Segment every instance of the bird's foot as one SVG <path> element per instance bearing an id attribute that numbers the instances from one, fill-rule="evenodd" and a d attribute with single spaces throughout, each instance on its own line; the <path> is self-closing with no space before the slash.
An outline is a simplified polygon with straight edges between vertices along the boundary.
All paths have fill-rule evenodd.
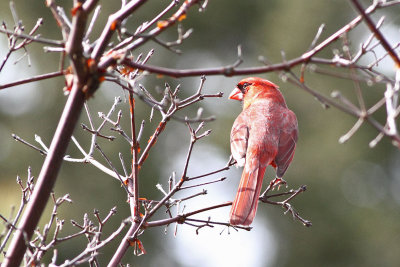
<path id="1" fill-rule="evenodd" d="M 275 179 L 271 181 L 271 183 L 270 184 L 273 191 L 276 186 L 278 187 L 277 190 L 279 190 L 281 185 L 286 185 L 287 188 L 287 182 L 282 178 L 280 178 L 276 177 Z"/>

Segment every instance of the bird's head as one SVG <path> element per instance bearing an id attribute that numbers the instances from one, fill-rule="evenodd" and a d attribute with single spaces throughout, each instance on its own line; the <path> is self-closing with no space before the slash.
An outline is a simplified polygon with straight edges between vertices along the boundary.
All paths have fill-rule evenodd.
<path id="1" fill-rule="evenodd" d="M 229 96 L 229 98 L 234 100 L 243 101 L 243 107 L 244 109 L 251 105 L 255 101 L 259 99 L 271 99 L 280 103 L 286 105 L 283 97 L 279 90 L 277 85 L 267 80 L 261 78 L 255 77 L 249 77 L 251 78 L 246 78 L 242 80 L 238 83 L 236 87 Z"/>

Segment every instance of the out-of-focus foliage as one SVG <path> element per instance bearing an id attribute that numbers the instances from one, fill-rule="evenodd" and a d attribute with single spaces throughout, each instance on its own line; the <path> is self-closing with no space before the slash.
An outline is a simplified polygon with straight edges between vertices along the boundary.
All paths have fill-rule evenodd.
<path id="1" fill-rule="evenodd" d="M 254 255 L 252 261 L 261 266 L 266 262 L 274 266 L 395 266 L 400 260 L 398 245 L 400 229 L 399 197 L 400 181 L 399 168 L 400 152 L 385 139 L 371 150 L 367 145 L 378 133 L 369 126 L 364 126 L 346 144 L 339 144 L 337 139 L 352 127 L 355 119 L 334 109 L 324 109 L 313 97 L 283 81 L 275 74 L 262 75 L 280 85 L 289 106 L 297 114 L 300 131 L 299 143 L 294 160 L 285 178 L 291 186 L 308 185 L 308 190 L 293 203 L 305 218 L 312 220 L 314 226 L 306 228 L 282 214 L 282 209 L 270 206 L 260 206 L 256 221 L 266 219 L 274 237 L 272 244 L 264 244 L 262 237 L 257 245 L 264 252 Z M 193 28 L 195 33 L 178 48 L 184 52 L 180 57 L 155 44 L 155 56 L 150 62 L 169 67 L 188 68 L 218 66 L 235 62 L 236 48 L 241 43 L 246 66 L 256 65 L 258 56 L 263 55 L 273 62 L 281 61 L 281 50 L 285 51 L 287 59 L 299 56 L 308 48 L 320 24 L 325 23 L 326 29 L 321 38 L 327 37 L 354 17 L 356 13 L 346 0 L 326 1 L 299 0 L 295 1 L 235 1 L 222 0 L 210 2 L 205 12 L 191 11 L 183 22 L 184 28 Z M 37 176 L 44 158 L 38 153 L 12 140 L 11 133 L 15 133 L 28 140 L 34 140 L 34 134 L 38 134 L 49 143 L 66 99 L 62 94 L 63 78 L 0 90 L 0 213 L 8 215 L 11 205 L 19 204 L 19 191 L 15 182 L 16 174 L 24 178 L 28 166 L 32 167 L 33 173 Z M 93 167 L 64 163 L 54 192 L 59 195 L 69 192 L 75 204 L 62 206 L 59 216 L 81 221 L 84 213 L 92 213 L 94 207 L 105 215 L 114 205 L 119 206 L 115 222 L 130 215 L 120 185 Z M 141 197 L 159 197 L 161 193 L 154 188 L 158 181 L 165 184 L 174 167 L 181 167 L 183 163 L 176 162 L 185 152 L 189 138 L 185 125 L 173 122 L 159 140 L 158 145 L 141 171 Z M 214 133 L 204 142 L 215 147 L 227 160 L 229 156 L 229 130 L 241 107 L 225 98 L 200 104 L 208 115 L 215 114 L 218 121 L 206 124 Z M 129 259 L 136 266 L 199 266 L 195 263 L 183 263 L 169 248 L 175 240 L 170 240 L 173 229 L 165 236 L 161 228 L 146 233 L 142 240 L 149 255 Z M 8 64 L 7 69 L 0 73 L 0 83 L 54 70 L 58 63 L 58 55 L 44 54 L 35 46 L 29 53 L 33 65 L 28 69 L 25 58 L 16 65 Z M 15 1 L 20 17 L 26 25 L 33 25 L 37 17 L 44 17 L 43 36 L 61 38 L 49 10 L 37 3 Z M 351 82 L 315 74 L 305 76 L 313 88 L 328 95 L 335 89 L 352 88 Z M 120 90 L 105 83 L 89 104 L 93 112 L 106 111 L 113 101 L 112 95 L 123 94 Z M 212 93 L 222 91 L 228 94 L 241 77 L 207 77 L 205 89 Z M 137 26 L 142 19 L 150 19 L 165 3 L 158 1 L 151 1 L 143 6 L 140 16 L 130 18 L 130 23 Z M 173 87 L 182 82 L 182 94 L 195 91 L 199 81 L 198 77 L 178 80 L 167 79 Z M 59 250 L 59 258 L 68 257 L 80 251 L 79 239 L 73 243 L 65 244 Z M 120 151 L 129 158 L 129 146 L 123 142 L 109 143 L 106 152 L 116 154 Z M 383 31 L 389 27 L 399 28 L 400 16 L 398 10 L 388 14 Z M 369 98 L 376 99 L 376 92 L 382 92 L 384 87 L 362 84 L 368 104 Z M 142 81 L 149 91 L 164 84 L 165 78 L 149 77 Z M 230 178 L 225 201 L 229 201 L 240 174 L 236 170 Z M 12 24 L 7 1 L 1 1 L 0 6 L 0 19 Z M 355 46 L 367 35 L 367 27 L 361 26 L 351 37 Z M 103 1 L 101 25 L 106 22 L 107 14 L 113 10 L 112 1 Z M 137 109 L 140 118 L 148 120 L 149 107 L 139 102 Z M 89 141 L 81 129 L 76 129 L 76 137 L 84 143 Z M 248 241 L 244 232 L 237 247 L 245 246 Z M 104 260 L 109 259 L 115 248 L 109 248 L 103 255 Z M 175 32 L 170 31 L 159 38 L 173 39 Z M 253 234 L 263 233 L 259 224 L 252 230 Z M 6 39 L 0 35 L 0 47 L 6 46 Z M 154 125 L 148 123 L 144 134 L 149 133 Z M 262 248 L 275 247 L 274 254 Z M 73 229 L 68 223 L 63 231 L 67 232 Z M 128 120 L 128 107 L 125 106 L 125 119 Z M 15 104 L 7 106 L 11 99 L 15 99 Z M 81 121 L 88 122 L 83 113 Z M 74 147 L 68 153 L 77 153 Z M 191 243 L 196 244 L 196 234 Z M 214 231 L 217 239 L 220 231 Z M 203 168 L 200 160 L 198 168 Z M 229 235 L 225 240 L 229 243 Z"/>

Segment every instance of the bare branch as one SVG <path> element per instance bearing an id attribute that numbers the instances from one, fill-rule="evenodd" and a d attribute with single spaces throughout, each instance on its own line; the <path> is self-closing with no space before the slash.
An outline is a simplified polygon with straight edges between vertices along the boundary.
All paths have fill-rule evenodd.
<path id="1" fill-rule="evenodd" d="M 392 59 L 396 64 L 398 69 L 399 67 L 400 69 L 400 59 L 397 53 L 393 50 L 391 46 L 378 28 L 377 28 L 368 14 L 368 11 L 363 9 L 361 5 L 358 0 L 351 0 L 354 5 L 365 21 L 370 29 L 374 34 L 376 38 L 380 41 L 381 44 L 384 48 L 389 54 Z M 378 4 L 380 2 L 376 1 L 374 1 Z"/>

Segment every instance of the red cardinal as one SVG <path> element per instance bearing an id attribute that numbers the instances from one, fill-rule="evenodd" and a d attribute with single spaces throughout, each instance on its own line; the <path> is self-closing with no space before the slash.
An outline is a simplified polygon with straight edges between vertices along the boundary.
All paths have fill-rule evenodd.
<path id="1" fill-rule="evenodd" d="M 243 102 L 243 110 L 234 122 L 231 132 L 231 150 L 233 157 L 237 162 L 237 166 L 244 167 L 238 190 L 230 212 L 230 223 L 233 225 L 250 225 L 255 217 L 258 201 L 262 186 L 263 177 L 267 166 L 270 165 L 276 169 L 276 178 L 282 178 L 293 158 L 298 136 L 298 126 L 296 116 L 287 106 L 283 96 L 276 85 L 269 81 L 255 77 L 251 77 L 240 81 L 230 95 L 229 99 L 239 100 Z"/>

